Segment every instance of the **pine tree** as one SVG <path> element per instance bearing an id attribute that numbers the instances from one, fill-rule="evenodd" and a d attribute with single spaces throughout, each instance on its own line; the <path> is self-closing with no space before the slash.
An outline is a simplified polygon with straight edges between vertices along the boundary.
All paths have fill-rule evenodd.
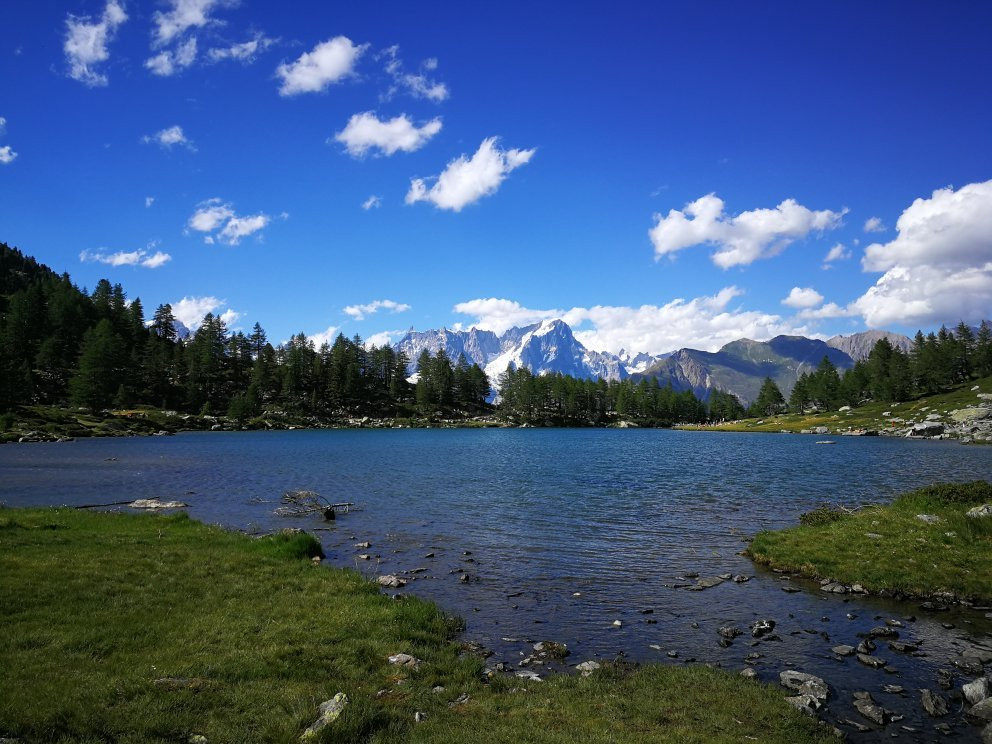
<path id="1" fill-rule="evenodd" d="M 782 412 L 786 407 L 785 399 L 777 385 L 770 377 L 766 377 L 755 401 L 751 407 L 750 414 L 757 416 L 770 416 Z"/>
<path id="2" fill-rule="evenodd" d="M 126 348 L 124 340 L 117 334 L 109 318 L 103 318 L 94 329 L 85 332 L 77 371 L 70 382 L 70 392 L 73 403 L 95 411 L 109 406 L 125 378 Z"/>

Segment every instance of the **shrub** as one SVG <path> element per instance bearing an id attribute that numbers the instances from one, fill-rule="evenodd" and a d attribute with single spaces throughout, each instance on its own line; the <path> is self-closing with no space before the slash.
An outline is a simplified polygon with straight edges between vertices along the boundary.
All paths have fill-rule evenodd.
<path id="1" fill-rule="evenodd" d="M 799 518 L 800 524 L 806 526 L 819 526 L 828 524 L 842 520 L 849 515 L 837 508 L 829 505 L 823 505 L 811 511 L 801 514 Z"/>
<path id="2" fill-rule="evenodd" d="M 966 483 L 940 483 L 924 487 L 908 493 L 900 498 L 908 500 L 927 500 L 935 503 L 948 504 L 973 504 L 992 503 L 992 483 L 984 481 L 974 481 Z"/>

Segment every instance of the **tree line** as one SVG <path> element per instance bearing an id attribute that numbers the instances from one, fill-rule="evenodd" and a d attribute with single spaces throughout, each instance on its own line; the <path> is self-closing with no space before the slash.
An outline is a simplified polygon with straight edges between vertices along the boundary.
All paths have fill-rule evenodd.
<path id="1" fill-rule="evenodd" d="M 773 380 L 766 378 L 757 399 L 748 410 L 750 416 L 766 416 L 784 412 L 801 413 L 836 409 L 845 405 L 854 407 L 869 402 L 901 402 L 947 390 L 978 377 L 992 376 L 992 327 L 984 320 L 976 331 L 962 321 L 953 331 L 943 327 L 936 333 L 925 334 L 918 330 L 908 354 L 885 338 L 878 340 L 866 359 L 857 361 L 854 366 L 842 372 L 825 356 L 815 370 L 803 373 L 794 385 L 787 402 Z"/>
<path id="2" fill-rule="evenodd" d="M 747 411 L 734 395 L 714 389 L 705 403 L 690 391 L 676 391 L 654 379 L 635 382 L 578 379 L 560 374 L 535 375 L 525 368 L 508 370 L 498 379 L 498 407 L 488 404 L 493 392 L 484 370 L 462 357 L 453 361 L 442 350 L 433 355 L 425 351 L 417 359 L 410 378 L 411 359 L 390 345 L 367 347 L 359 336 L 316 344 L 302 333 L 274 346 L 258 323 L 247 333 L 229 330 L 221 317 L 208 313 L 189 338 L 178 338 L 172 307 L 160 304 L 147 322 L 140 298 L 129 301 L 121 285 L 101 279 L 90 293 L 75 286 L 67 274 L 59 275 L 8 245 L 0 243 L 0 412 L 25 404 L 72 405 L 94 410 L 146 406 L 202 414 L 226 414 L 242 423 L 273 410 L 318 417 L 443 415 L 457 418 L 495 412 L 515 422 L 560 425 L 601 425 L 619 419 L 655 426 L 723 420 L 859 404 L 867 400 L 895 401 L 932 393 L 992 372 L 992 329 L 984 322 L 975 334 L 966 324 L 924 336 L 919 332 L 909 355 L 881 339 L 867 358 L 842 374 L 826 357 L 814 371 L 801 375 L 787 402 L 770 378 Z"/>

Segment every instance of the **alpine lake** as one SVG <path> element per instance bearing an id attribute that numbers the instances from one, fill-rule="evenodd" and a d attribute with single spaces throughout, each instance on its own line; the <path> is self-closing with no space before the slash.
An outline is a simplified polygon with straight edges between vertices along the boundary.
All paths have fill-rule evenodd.
<path id="1" fill-rule="evenodd" d="M 383 592 L 416 594 L 465 619 L 464 639 L 493 651 L 488 663 L 513 674 L 538 640 L 565 642 L 571 654 L 557 667 L 526 667 L 538 673 L 567 672 L 580 661 L 621 659 L 642 663 L 718 665 L 734 673 L 751 666 L 761 680 L 777 682 L 781 671 L 793 669 L 823 677 L 831 689 L 824 718 L 858 741 L 934 741 L 945 724 L 956 741 L 979 741 L 981 730 L 963 721 L 958 703 L 941 719 L 930 718 L 920 705 L 921 688 L 949 695 L 939 684 L 950 674 L 954 690 L 972 679 L 951 663 L 965 650 L 992 651 L 992 608 L 922 608 L 921 603 L 825 592 L 814 582 L 763 569 L 739 554 L 755 531 L 795 525 L 800 514 L 826 502 L 850 506 L 888 500 L 902 492 L 939 481 L 992 480 L 992 450 L 946 441 L 837 437 L 832 446 L 817 446 L 817 437 L 627 429 L 384 429 L 180 434 L 176 436 L 94 439 L 58 444 L 25 444 L 0 447 L 0 500 L 9 506 L 90 505 L 149 498 L 183 501 L 192 518 L 250 533 L 266 533 L 289 527 L 312 531 L 323 541 L 327 564 L 352 568 L 371 578 L 393 574 L 407 583 Z M 899 640 L 918 646 L 916 653 L 898 653 L 879 640 L 877 654 L 888 664 L 874 669 L 830 652 L 835 645 L 852 644 L 886 620 L 899 620 Z M 280 516 L 282 493 L 313 490 L 331 502 L 352 502 L 355 506 L 328 522 L 319 514 Z M 904 717 L 883 727 L 870 724 L 853 709 L 852 694 L 867 689 L 881 705 Z M 775 620 L 774 638 L 753 639 L 747 626 L 759 619 Z M 691 589 L 697 577 L 738 576 L 701 591 Z M 721 645 L 720 627 L 739 626 L 744 634 Z M 884 692 L 884 686 L 900 686 L 905 692 Z"/>

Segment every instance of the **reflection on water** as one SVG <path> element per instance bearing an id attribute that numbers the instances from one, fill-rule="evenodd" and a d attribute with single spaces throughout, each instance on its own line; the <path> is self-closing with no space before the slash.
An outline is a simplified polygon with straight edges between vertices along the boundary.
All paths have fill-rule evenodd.
<path id="1" fill-rule="evenodd" d="M 466 618 L 468 636 L 494 649 L 501 660 L 513 662 L 529 649 L 525 639 L 565 641 L 573 651 L 570 662 L 624 655 L 633 660 L 681 663 L 690 658 L 740 669 L 748 652 L 762 654 L 754 667 L 770 681 L 784 668 L 798 668 L 825 677 L 832 687 L 831 717 L 860 719 L 850 706 L 850 691 L 867 688 L 886 706 L 907 715 L 900 724 L 920 729 L 920 741 L 934 736 L 933 723 L 919 709 L 916 689 L 936 686 L 935 675 L 964 644 L 992 644 L 984 612 L 928 614 L 916 606 L 827 595 L 808 583 L 798 595 L 781 592 L 782 576 L 758 570 L 740 555 L 744 537 L 760 529 L 794 524 L 800 513 L 823 501 L 848 504 L 887 499 L 902 491 L 940 480 L 992 479 L 992 452 L 951 442 L 922 442 L 880 438 L 839 438 L 834 447 L 815 447 L 813 437 L 634 430 L 350 430 L 192 434 L 166 438 L 110 439 L 0 447 L 0 499 L 11 505 L 104 503 L 130 498 L 156 497 L 186 500 L 194 517 L 240 529 L 269 530 L 284 526 L 319 527 L 330 561 L 371 574 L 420 570 L 407 588 Z M 926 656 L 908 657 L 879 646 L 894 674 L 835 659 L 828 649 L 839 643 L 857 644 L 859 634 L 878 624 L 876 617 L 906 617 L 903 638 L 919 641 Z M 332 501 L 354 501 L 361 507 L 329 526 L 317 520 L 273 517 L 280 494 L 291 489 L 313 489 Z M 747 634 L 727 649 L 716 644 L 718 627 L 774 618 L 781 641 L 750 645 Z M 747 584 L 726 583 L 701 593 L 672 588 L 688 573 L 754 575 Z M 904 701 L 880 692 L 882 684 L 900 684 L 912 693 Z M 957 721 L 955 731 L 977 740 L 977 730 Z M 883 733 L 915 736 L 892 726 Z M 371 549 L 355 549 L 354 543 L 369 540 Z M 374 554 L 370 562 L 355 558 L 361 552 Z"/>

